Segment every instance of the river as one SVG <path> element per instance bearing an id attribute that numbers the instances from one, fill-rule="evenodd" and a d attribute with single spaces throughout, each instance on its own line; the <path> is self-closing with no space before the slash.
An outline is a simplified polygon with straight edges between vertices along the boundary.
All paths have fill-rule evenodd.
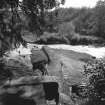
<path id="1" fill-rule="evenodd" d="M 75 46 L 71 45 L 60 44 L 57 44 L 53 45 L 46 45 L 47 46 L 51 48 L 58 49 L 68 50 L 72 50 L 80 53 L 86 53 L 91 55 L 97 58 L 101 58 L 105 56 L 105 47 L 101 47 L 87 46 L 79 45 Z M 30 44 L 28 44 L 28 48 L 25 48 L 21 45 L 19 48 L 12 51 L 11 52 L 12 56 L 14 56 L 18 54 L 19 54 L 20 51 L 20 54 L 24 55 L 25 54 L 31 54 L 31 53 L 30 49 L 34 46 L 39 47 L 37 48 L 41 48 L 43 45 L 44 47 L 44 45 Z"/>

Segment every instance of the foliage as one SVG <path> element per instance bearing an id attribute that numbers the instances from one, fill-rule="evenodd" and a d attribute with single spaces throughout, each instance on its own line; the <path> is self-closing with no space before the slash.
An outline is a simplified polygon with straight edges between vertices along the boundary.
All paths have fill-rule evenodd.
<path id="1" fill-rule="evenodd" d="M 0 11 L 1 9 L 0 14 L 0 38 L 1 46 L 0 50 L 3 51 L 9 48 L 11 48 L 13 43 L 16 44 L 15 42 L 17 42 L 17 40 L 20 40 L 20 42 L 24 42 L 23 41 L 20 35 L 20 31 L 22 24 L 21 26 L 19 15 L 17 14 L 17 10 L 18 6 L 17 8 L 18 1 L 14 1 L 14 2 L 7 0 L 1 0 L 0 2 L 1 6 L 0 4 Z"/>
<path id="2" fill-rule="evenodd" d="M 105 38 L 104 34 L 105 36 L 105 29 L 104 31 L 105 27 L 105 1 L 99 0 L 97 3 L 96 8 L 95 6 L 95 10 L 94 13 L 95 11 L 94 15 L 95 19 L 94 17 L 95 22 L 95 26 L 94 27 L 96 31 L 95 33 L 97 36 L 101 36 L 101 37 Z"/>
<path id="3" fill-rule="evenodd" d="M 61 37 L 58 33 L 54 33 L 44 32 L 44 34 L 38 39 L 37 39 L 36 43 L 41 44 L 60 44 L 58 43 L 63 44 L 66 43 L 64 44 L 69 44 L 69 40 L 65 37 Z"/>
<path id="4" fill-rule="evenodd" d="M 75 28 L 75 32 L 80 34 L 83 35 L 87 35 L 91 34 L 90 31 L 91 27 L 90 26 L 90 21 L 92 16 L 93 10 L 89 8 L 84 8 L 80 9 L 80 10 L 78 14 L 78 16 L 74 21 Z"/>
<path id="5" fill-rule="evenodd" d="M 74 32 L 74 27 L 72 23 L 68 22 L 66 23 L 60 24 L 59 27 L 58 32 L 61 36 L 62 37 L 68 36 L 68 38 L 71 34 L 72 36 Z"/>
<path id="6" fill-rule="evenodd" d="M 84 70 L 86 77 L 88 81 L 88 85 L 87 86 L 88 90 L 88 94 L 89 102 L 88 103 L 92 105 L 97 105 L 101 104 L 99 105 L 104 105 L 105 101 L 104 102 L 105 96 L 105 60 L 99 59 L 101 60 L 95 60 L 94 62 L 90 62 L 88 63 L 84 66 L 85 70 Z"/>
<path id="7" fill-rule="evenodd" d="M 29 42 L 34 42 L 41 37 L 42 42 L 46 43 L 51 41 L 51 43 L 54 43 L 54 39 L 56 43 L 79 44 L 84 44 L 103 43 L 102 38 L 105 39 L 104 34 L 105 34 L 104 30 L 105 26 L 104 17 L 105 19 L 105 11 L 104 13 L 105 7 L 105 1 L 100 0 L 94 8 L 85 8 L 87 7 L 81 8 L 57 8 L 60 4 L 64 2 L 64 0 L 22 0 L 21 2 L 18 0 L 13 1 L 11 0 L 1 0 L 0 3 L 0 50 L 3 51 L 7 50 L 8 48 L 12 48 L 17 46 L 21 43 L 25 45 L 25 41 L 23 40 L 27 39 L 22 37 L 26 34 L 26 30 L 29 34 L 29 36 L 34 36 L 33 40 Z M 49 35 L 44 34 L 46 31 Z M 51 9 L 56 8 L 54 11 Z M 101 37 L 99 39 L 99 41 L 97 37 Z M 40 36 L 43 35 L 43 38 Z"/>
<path id="8" fill-rule="evenodd" d="M 66 33 L 63 33 L 67 35 L 68 33 L 67 29 L 69 29 L 70 27 L 70 31 L 71 30 L 71 26 L 68 25 L 68 23 L 72 23 L 73 28 L 74 26 L 74 31 L 76 34 L 80 34 L 82 36 L 91 36 L 100 37 L 105 39 L 104 34 L 105 34 L 104 30 L 105 26 L 105 11 L 104 13 L 105 9 L 105 1 L 100 0 L 100 2 L 99 0 L 94 8 L 85 8 L 87 7 L 79 8 L 64 8 L 56 9 L 56 10 L 49 13 L 51 17 L 51 19 L 47 20 L 47 23 L 50 23 L 51 27 L 50 30 L 52 30 L 53 32 L 56 30 L 59 34 L 62 34 L 61 31 L 62 30 Z M 66 26 L 66 28 L 61 27 L 63 26 Z M 71 34 L 73 33 L 69 31 Z M 54 30 L 54 31 L 52 29 L 56 29 Z M 60 29 L 61 28 L 62 28 L 64 29 Z M 62 35 L 61 36 L 62 38 Z"/>
<path id="9" fill-rule="evenodd" d="M 0 0 L 0 44 L 1 42 L 0 50 L 3 51 L 4 51 L 11 48 L 15 45 L 15 47 L 20 44 L 20 43 L 25 44 L 25 42 L 22 38 L 22 36 L 21 31 L 25 29 L 35 33 L 38 35 L 42 34 L 43 31 L 45 26 L 44 17 L 45 12 L 55 7 L 59 6 L 60 3 L 64 3 L 64 0 L 59 0 L 61 1 L 55 0 L 22 0 L 20 3 L 20 0 Z M 22 23 L 26 22 L 27 24 L 27 25 Z M 24 20 L 26 21 L 23 21 Z"/>

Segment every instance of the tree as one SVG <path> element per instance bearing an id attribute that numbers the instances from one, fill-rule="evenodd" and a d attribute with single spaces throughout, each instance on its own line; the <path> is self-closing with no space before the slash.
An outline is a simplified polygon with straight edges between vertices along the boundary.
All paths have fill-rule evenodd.
<path id="1" fill-rule="evenodd" d="M 94 31 L 95 35 L 97 35 L 97 36 L 105 38 L 105 1 L 99 0 L 97 3 L 97 4 L 94 11 L 94 27 L 93 27 L 95 31 L 95 33 Z"/>
<path id="2" fill-rule="evenodd" d="M 84 7 L 86 8 L 81 8 L 79 12 L 78 13 L 77 19 L 74 20 L 75 30 L 75 32 L 80 34 L 83 35 L 90 35 L 90 28 L 91 30 L 90 24 L 90 20 L 92 16 L 93 12 L 92 14 L 93 10 L 89 8 Z"/>
<path id="3" fill-rule="evenodd" d="M 37 35 L 41 35 L 44 29 L 45 22 L 44 21 L 44 13 L 49 10 L 57 6 L 59 6 L 60 3 L 64 3 L 64 0 L 59 0 L 61 1 L 55 0 L 21 0 L 23 1 L 17 0 L 0 0 L 0 40 L 1 46 L 0 51 L 4 53 L 5 50 L 12 48 L 12 45 L 15 45 L 15 47 L 20 44 L 20 43 L 25 44 L 25 42 L 22 38 L 22 36 L 21 32 L 24 26 L 30 31 L 36 33 Z M 26 26 L 23 25 L 22 22 L 21 15 L 20 13 L 24 14 L 24 16 L 28 18 L 28 25 Z M 2 56 L 2 53 L 1 54 Z"/>

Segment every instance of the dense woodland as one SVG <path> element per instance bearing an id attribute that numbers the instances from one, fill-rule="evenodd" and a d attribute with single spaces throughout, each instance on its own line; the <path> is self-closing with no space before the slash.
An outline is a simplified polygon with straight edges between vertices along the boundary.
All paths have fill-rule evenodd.
<path id="1" fill-rule="evenodd" d="M 49 44 L 62 43 L 76 45 L 81 44 L 85 45 L 92 44 L 97 45 L 104 44 L 105 34 L 105 29 L 104 31 L 105 23 L 105 1 L 98 1 L 95 7 L 93 8 L 85 8 L 87 7 L 79 8 L 60 8 L 59 5 L 65 1 L 63 0 L 60 2 L 55 1 L 57 0 L 51 0 L 50 2 L 47 0 L 40 1 L 34 0 L 31 2 L 28 0 L 24 0 L 21 2 L 17 0 L 13 2 L 12 0 L 1 0 L 0 3 L 0 33 L 1 31 L 0 37 L 0 41 L 2 49 L 1 51 L 5 51 L 6 49 L 11 48 L 18 46 L 20 42 L 24 44 L 24 46 L 26 42 L 30 42 L 44 44 Z"/>
<path id="2" fill-rule="evenodd" d="M 0 0 L 0 49 L 2 53 L 0 53 L 1 54 L 7 50 L 16 47 L 18 47 L 21 42 L 24 46 L 25 45 L 27 41 L 24 40 L 22 36 L 27 35 L 31 35 L 38 36 L 42 35 L 45 29 L 45 22 L 44 20 L 45 12 L 47 12 L 53 8 L 56 7 L 56 9 L 59 5 L 64 3 L 64 0 L 59 0 L 61 1 L 55 0 L 30 0 L 21 0 L 23 1 L 17 0 Z"/>
<path id="3" fill-rule="evenodd" d="M 54 43 L 53 40 L 54 39 L 56 39 L 58 44 L 58 39 L 59 39 L 61 43 L 66 43 L 75 45 L 76 44 L 91 44 L 100 43 L 104 42 L 105 36 L 105 29 L 104 31 L 105 24 L 104 19 L 105 21 L 105 1 L 100 1 L 102 0 L 98 1 L 95 7 L 93 8 L 85 8 L 87 7 L 79 8 L 59 8 L 54 11 L 47 13 L 46 14 L 45 19 L 47 22 L 47 32 L 49 33 L 45 33 L 45 36 L 47 36 L 47 39 L 48 43 Z M 47 43 L 46 40 L 43 42 Z"/>
<path id="4" fill-rule="evenodd" d="M 44 16 L 44 26 L 42 30 L 39 32 L 43 32 L 39 35 L 41 35 L 41 37 L 34 33 L 35 34 L 31 33 L 34 35 L 38 36 L 37 40 L 35 41 L 36 43 L 45 44 L 49 44 L 62 43 L 76 45 L 81 44 L 85 45 L 92 44 L 97 44 L 101 45 L 104 43 L 105 35 L 104 36 L 105 32 L 104 28 L 105 26 L 104 20 L 105 16 L 104 10 L 105 6 L 105 1 L 98 1 L 95 7 L 93 8 L 89 8 L 85 7 L 81 8 L 56 8 L 55 10 L 51 11 L 45 11 Z M 31 31 L 25 32 L 28 34 L 31 32 L 32 32 L 33 27 L 32 26 Z"/>

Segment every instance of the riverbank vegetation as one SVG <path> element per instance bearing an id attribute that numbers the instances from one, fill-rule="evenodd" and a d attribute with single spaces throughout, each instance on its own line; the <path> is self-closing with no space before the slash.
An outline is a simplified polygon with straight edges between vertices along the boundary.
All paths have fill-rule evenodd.
<path id="1" fill-rule="evenodd" d="M 49 44 L 53 44 L 55 40 L 55 43 L 63 43 L 75 45 L 81 44 L 87 45 L 91 44 L 100 45 L 104 45 L 105 35 L 104 26 L 105 28 L 105 19 L 104 21 L 105 14 L 104 9 L 105 11 L 105 1 L 100 1 L 102 0 L 98 1 L 95 7 L 93 8 L 59 8 L 51 12 L 46 13 L 45 18 L 47 25 L 47 26 L 46 30 L 41 38 L 38 42 L 39 43 Z"/>
<path id="2" fill-rule="evenodd" d="M 1 52 L 9 48 L 13 48 L 14 45 L 18 46 L 20 42 L 25 45 L 27 42 L 43 44 L 61 44 L 82 45 L 99 45 L 103 46 L 105 41 L 105 29 L 104 31 L 105 25 L 105 18 L 104 20 L 105 14 L 105 1 L 99 0 L 94 8 L 85 8 L 87 7 L 79 8 L 62 8 L 58 7 L 60 3 L 64 3 L 64 0 L 60 1 L 62 2 L 57 2 L 53 1 L 49 2 L 47 0 L 42 2 L 38 1 L 32 1 L 32 4 L 29 0 L 24 0 L 21 2 L 17 0 L 16 2 L 12 2 L 8 0 L 1 0 L 0 11 L 0 25 L 1 29 L 0 33 L 0 48 L 2 48 Z M 55 10 L 51 10 L 56 6 Z M 36 5 L 35 7 L 33 6 Z"/>

